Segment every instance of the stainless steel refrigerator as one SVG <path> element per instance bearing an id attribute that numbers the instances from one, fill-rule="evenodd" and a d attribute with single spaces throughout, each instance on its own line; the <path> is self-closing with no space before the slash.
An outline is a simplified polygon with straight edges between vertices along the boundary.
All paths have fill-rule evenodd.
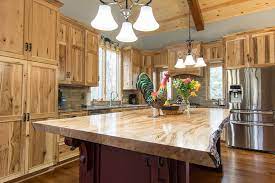
<path id="1" fill-rule="evenodd" d="M 275 67 L 269 67 L 267 68 L 246 68 L 227 70 L 227 78 L 228 84 L 227 91 L 229 106 L 231 110 L 230 118 L 230 122 L 227 127 L 227 143 L 229 146 L 248 149 L 257 150 L 275 153 Z"/>

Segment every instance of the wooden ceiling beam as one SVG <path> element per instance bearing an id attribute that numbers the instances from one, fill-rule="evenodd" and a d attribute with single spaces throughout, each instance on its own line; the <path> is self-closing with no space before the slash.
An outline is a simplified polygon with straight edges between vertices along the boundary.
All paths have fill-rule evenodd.
<path id="1" fill-rule="evenodd" d="M 194 23 L 196 27 L 197 32 L 198 31 L 200 31 L 204 30 L 204 22 L 200 6 L 198 0 L 187 0 L 189 7 L 190 10 L 193 18 Z"/>

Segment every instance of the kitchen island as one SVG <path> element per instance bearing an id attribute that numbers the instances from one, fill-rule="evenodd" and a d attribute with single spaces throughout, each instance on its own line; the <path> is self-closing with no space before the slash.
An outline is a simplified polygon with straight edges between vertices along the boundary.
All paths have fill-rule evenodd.
<path id="1" fill-rule="evenodd" d="M 66 137 L 65 143 L 73 148 L 80 147 L 80 182 L 99 183 L 150 183 L 165 182 L 182 183 L 189 182 L 190 164 L 194 164 L 219 169 L 221 164 L 219 140 L 221 132 L 225 124 L 228 120 L 229 110 L 225 109 L 203 108 L 192 109 L 190 115 L 180 115 L 162 116 L 158 118 L 149 117 L 152 113 L 150 109 L 121 112 L 117 113 L 103 114 L 67 119 L 62 119 L 37 122 L 33 123 L 35 129 L 62 135 Z"/>

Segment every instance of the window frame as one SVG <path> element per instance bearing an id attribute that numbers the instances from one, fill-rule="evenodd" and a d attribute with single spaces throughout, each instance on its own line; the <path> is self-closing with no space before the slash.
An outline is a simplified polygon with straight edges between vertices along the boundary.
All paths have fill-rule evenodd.
<path id="1" fill-rule="evenodd" d="M 208 63 L 207 68 L 206 66 L 207 75 L 206 73 L 207 77 L 206 76 L 207 80 L 206 95 L 206 100 L 219 100 L 217 99 L 212 99 L 210 95 L 211 95 L 210 90 L 210 69 L 214 67 L 222 67 L 222 74 L 223 74 L 222 78 L 222 82 L 223 90 L 222 88 L 223 92 L 222 90 L 223 97 L 221 98 L 226 99 L 226 75 L 225 66 L 223 62 L 224 61 L 214 61 L 216 62 L 212 62 Z"/>
<path id="2" fill-rule="evenodd" d="M 107 90 L 106 84 L 107 86 L 106 80 L 107 76 L 106 73 L 107 55 L 107 51 L 112 51 L 116 52 L 118 64 L 116 69 L 117 69 L 116 75 L 117 79 L 117 88 L 118 98 L 113 101 L 120 101 L 122 97 L 121 80 L 121 71 L 122 73 L 121 64 L 121 52 L 119 49 L 115 49 L 108 47 L 104 46 L 100 46 L 99 49 L 102 49 L 102 74 L 101 76 L 99 71 L 99 80 L 102 80 L 102 98 L 100 99 L 96 99 L 94 100 L 103 101 L 110 101 L 108 98 L 106 88 Z M 91 100 L 93 100 L 92 95 L 92 88 L 96 88 L 94 87 L 90 87 L 91 94 Z M 99 85 L 98 87 L 100 87 Z"/>

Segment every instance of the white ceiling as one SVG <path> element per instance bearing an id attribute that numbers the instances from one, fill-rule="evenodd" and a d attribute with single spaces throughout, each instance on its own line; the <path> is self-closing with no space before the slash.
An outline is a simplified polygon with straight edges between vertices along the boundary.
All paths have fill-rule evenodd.
<path id="1" fill-rule="evenodd" d="M 275 9 L 271 10 L 257 13 L 235 17 L 225 20 L 213 23 L 206 25 L 204 31 L 199 32 L 192 30 L 192 35 L 193 39 L 200 41 L 211 41 L 219 39 L 223 36 L 229 34 L 237 32 L 266 27 L 275 26 L 275 20 L 274 22 L 275 13 Z M 61 10 L 63 14 L 86 24 L 89 25 L 91 21 L 96 15 L 99 3 L 99 0 L 61 0 L 64 4 Z M 188 36 L 188 31 L 185 29 L 179 31 L 158 33 L 154 35 L 139 38 L 139 40 L 135 43 L 129 44 L 139 48 L 146 49 L 158 49 L 164 46 L 169 44 L 182 42 L 186 40 Z M 112 14 L 120 26 L 123 21 L 123 17 L 121 16 L 118 8 L 114 6 Z M 102 32 L 102 34 L 110 38 L 115 41 L 115 38 L 118 33 L 119 29 L 111 32 Z"/>

